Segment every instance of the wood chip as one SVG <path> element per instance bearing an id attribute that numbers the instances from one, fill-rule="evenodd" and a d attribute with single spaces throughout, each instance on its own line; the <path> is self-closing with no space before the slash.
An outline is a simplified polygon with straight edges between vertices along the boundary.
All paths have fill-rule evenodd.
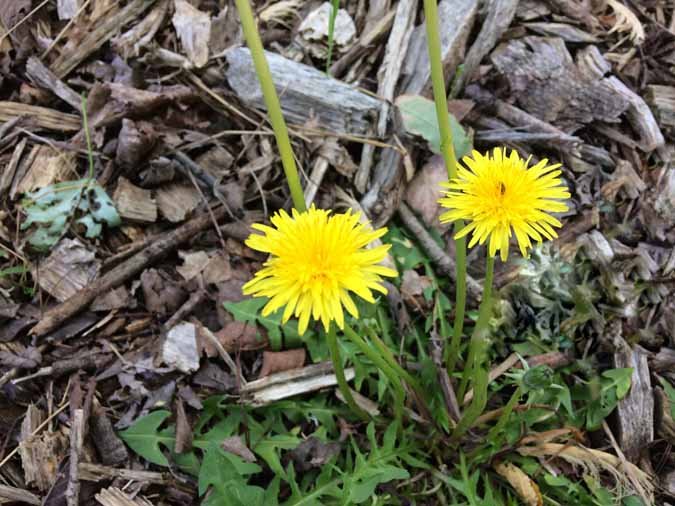
<path id="1" fill-rule="evenodd" d="M 37 145 L 33 147 L 31 155 L 32 162 L 26 173 L 16 187 L 16 193 L 21 194 L 43 188 L 66 179 L 70 174 L 76 174 L 76 155 L 72 152 L 66 152 L 57 150 L 47 145 Z"/>
<path id="2" fill-rule="evenodd" d="M 177 35 L 188 58 L 197 68 L 201 68 L 208 62 L 209 54 L 209 44 L 211 28 L 211 18 L 208 14 L 197 9 L 185 0 L 175 0 L 175 11 L 172 20 Z"/>
<path id="3" fill-rule="evenodd" d="M 162 216 L 172 223 L 180 222 L 186 219 L 189 215 L 201 202 L 201 197 L 198 191 L 191 185 L 180 183 L 173 183 L 156 190 L 156 201 Z"/>
<path id="4" fill-rule="evenodd" d="M 637 344 L 631 349 L 623 339 L 619 338 L 623 344 L 614 354 L 615 368 L 633 368 L 629 393 L 617 404 L 618 441 L 623 452 L 630 461 L 636 463 L 639 459 L 642 451 L 648 447 L 654 441 L 654 400 L 647 357 L 649 353 Z"/>
<path id="5" fill-rule="evenodd" d="M 44 107 L 30 105 L 17 102 L 4 101 L 0 101 L 0 122 L 5 122 L 24 115 L 35 127 L 43 129 L 64 132 L 69 132 L 78 131 L 81 127 L 81 120 L 79 116 L 65 113 Z"/>
<path id="6" fill-rule="evenodd" d="M 154 223 L 157 219 L 157 205 L 155 201 L 152 197 L 151 191 L 140 188 L 134 185 L 124 177 L 118 178 L 118 184 L 113 195 L 113 199 L 116 208 L 120 216 L 124 219 L 142 223 Z"/>
<path id="7" fill-rule="evenodd" d="M 68 438 L 60 432 L 45 431 L 37 434 L 33 433 L 44 420 L 44 413 L 38 408 L 31 404 L 28 408 L 21 426 L 21 436 L 19 446 L 19 450 L 26 483 L 33 486 L 43 492 L 49 490 L 56 480 L 59 463 L 66 454 L 68 446 Z"/>
<path id="8" fill-rule="evenodd" d="M 162 346 L 162 361 L 169 366 L 184 373 L 190 373 L 199 370 L 199 355 L 197 343 L 197 330 L 195 324 L 184 322 L 173 327 L 167 334 Z"/>
<path id="9" fill-rule="evenodd" d="M 119 489 L 114 487 L 110 487 L 102 490 L 95 496 L 97 502 L 103 506 L 152 506 L 152 503 L 145 499 L 146 498 L 138 497 L 132 498 Z"/>
<path id="10" fill-rule="evenodd" d="M 323 130 L 333 133 L 354 134 L 365 134 L 376 117 L 381 101 L 342 82 L 326 76 L 325 73 L 314 68 L 288 59 L 274 53 L 265 52 L 275 86 L 279 94 L 283 113 L 289 122 L 302 125 L 311 119 Z M 264 103 L 261 89 L 256 76 L 250 51 L 246 48 L 236 48 L 224 52 L 229 66 L 225 73 L 228 82 L 243 102 L 259 109 L 264 109 Z"/>
<path id="11" fill-rule="evenodd" d="M 441 42 L 441 55 L 446 77 L 454 75 L 456 68 L 464 54 L 466 42 L 473 26 L 473 21 L 478 9 L 478 0 L 442 0 L 438 5 L 439 26 Z M 427 46 L 426 28 L 423 23 L 416 27 L 411 37 L 409 49 L 405 60 L 403 72 L 405 76 L 401 86 L 404 93 L 413 94 L 423 94 L 430 89 L 430 67 Z"/>
<path id="12" fill-rule="evenodd" d="M 95 257 L 95 253 L 91 251 L 78 239 L 66 239 L 61 240 L 44 262 L 40 264 L 37 270 L 36 278 L 40 287 L 60 302 L 67 300 L 94 280 L 98 275 L 100 268 L 100 262 Z"/>
<path id="13" fill-rule="evenodd" d="M 505 78 L 510 87 L 510 92 L 517 101 L 518 105 L 538 118 L 551 123 L 568 132 L 594 120 L 609 122 L 617 122 L 620 115 L 628 109 L 629 103 L 624 96 L 617 94 L 614 87 L 603 76 L 609 69 L 596 71 L 582 61 L 583 57 L 580 51 L 576 65 L 562 39 L 532 36 L 509 41 L 498 46 L 492 53 L 490 58 L 498 72 Z"/>
<path id="14" fill-rule="evenodd" d="M 83 39 L 71 44 L 67 44 L 65 48 L 52 64 L 51 69 L 59 78 L 63 78 L 79 65 L 91 54 L 96 51 L 115 35 L 122 27 L 135 20 L 148 8 L 153 4 L 156 0 L 133 0 L 114 15 L 101 17 L 94 25 L 88 28 Z"/>

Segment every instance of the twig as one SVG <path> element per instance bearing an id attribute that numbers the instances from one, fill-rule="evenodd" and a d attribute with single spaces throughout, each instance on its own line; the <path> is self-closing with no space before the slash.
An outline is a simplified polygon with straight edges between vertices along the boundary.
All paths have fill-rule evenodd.
<path id="1" fill-rule="evenodd" d="M 449 276 L 452 280 L 456 282 L 455 263 L 453 259 L 439 246 L 405 203 L 400 203 L 398 210 L 399 215 L 406 226 L 419 242 L 437 268 L 439 274 Z M 467 293 L 470 298 L 475 301 L 480 300 L 482 292 L 482 288 L 476 280 L 467 275 Z"/>
<path id="2" fill-rule="evenodd" d="M 5 34 L 0 37 L 0 44 L 20 26 L 51 0 L 44 0 L 40 4 L 31 11 L 23 18 L 16 23 L 13 27 L 9 28 Z"/>
<path id="3" fill-rule="evenodd" d="M 65 494 L 68 506 L 79 506 L 79 494 L 80 490 L 79 475 L 79 471 L 78 467 L 84 439 L 85 422 L 83 409 L 75 409 L 72 416 L 70 431 L 70 449 L 69 472 L 67 488 Z"/>
<path id="4" fill-rule="evenodd" d="M 91 283 L 66 301 L 47 311 L 40 322 L 31 329 L 31 334 L 37 336 L 43 336 L 57 328 L 64 322 L 71 317 L 86 309 L 93 300 L 99 295 L 117 287 L 140 272 L 149 265 L 177 247 L 211 224 L 211 216 L 207 213 L 191 220 L 180 227 L 173 230 L 126 261 Z M 213 211 L 216 220 L 222 219 L 226 214 L 225 208 L 221 207 Z"/>
<path id="5" fill-rule="evenodd" d="M 223 361 L 227 364 L 231 371 L 236 377 L 238 381 L 239 389 L 246 388 L 247 382 L 241 373 L 240 369 L 214 334 L 206 327 L 202 326 L 200 330 L 200 334 L 208 339 L 218 351 Z"/>
<path id="6" fill-rule="evenodd" d="M 164 323 L 164 327 L 167 331 L 170 329 L 192 312 L 204 299 L 206 295 L 206 290 L 200 289 L 191 294 L 187 301 L 180 306 L 176 312 Z"/>

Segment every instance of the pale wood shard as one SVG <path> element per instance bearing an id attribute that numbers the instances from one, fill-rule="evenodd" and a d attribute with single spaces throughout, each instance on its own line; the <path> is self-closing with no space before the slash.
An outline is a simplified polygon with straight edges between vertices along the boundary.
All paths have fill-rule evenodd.
<path id="1" fill-rule="evenodd" d="M 337 381 L 330 362 L 317 363 L 301 368 L 274 374 L 246 384 L 241 390 L 242 402 L 258 406 L 266 405 L 275 401 L 325 388 L 336 386 Z M 353 368 L 345 369 L 345 376 L 348 382 L 354 378 L 355 372 Z"/>
<path id="2" fill-rule="evenodd" d="M 162 216 L 173 223 L 181 222 L 200 204 L 201 200 L 199 192 L 191 185 L 180 183 L 173 183 L 156 189 L 156 201 Z"/>
<path id="3" fill-rule="evenodd" d="M 595 120 L 610 122 L 619 122 L 619 116 L 627 110 L 630 104 L 625 97 L 617 93 L 614 86 L 599 72 L 583 61 L 585 55 L 579 54 L 576 65 L 561 38 L 526 37 L 501 44 L 492 53 L 490 57 L 498 72 L 509 83 L 510 91 L 520 107 L 529 113 L 570 133 L 582 126 Z"/>
<path id="4" fill-rule="evenodd" d="M 380 100 L 360 91 L 345 83 L 329 77 L 324 73 L 312 67 L 292 61 L 274 53 L 266 52 L 266 56 L 281 103 L 284 115 L 290 123 L 302 125 L 310 120 L 317 121 L 319 128 L 331 133 L 352 134 L 365 134 L 376 117 L 381 104 Z M 229 84 L 243 102 L 258 109 L 265 108 L 261 89 L 256 76 L 250 52 L 247 48 L 235 48 L 225 52 L 225 57 L 229 65 L 225 73 Z"/>
<path id="5" fill-rule="evenodd" d="M 418 0 L 403 0 L 398 3 L 393 26 L 388 39 L 382 64 L 378 73 L 378 95 L 384 99 L 381 107 L 377 129 L 378 136 L 385 136 L 386 128 L 389 117 L 389 103 L 393 102 L 395 89 L 401 73 L 404 59 L 408 49 L 413 29 Z"/>
<path id="6" fill-rule="evenodd" d="M 20 194 L 34 191 L 64 180 L 71 174 L 76 174 L 76 155 L 72 152 L 61 152 L 47 145 L 37 145 L 32 148 L 35 153 L 31 155 L 32 162 L 26 173 L 16 187 L 16 193 Z"/>
<path id="7" fill-rule="evenodd" d="M 172 20 L 177 35 L 188 58 L 197 68 L 201 68 L 208 63 L 209 53 L 209 44 L 211 29 L 211 18 L 209 14 L 201 11 L 185 0 L 174 0 L 175 11 Z"/>
<path id="8" fill-rule="evenodd" d="M 594 44 L 582 49 L 577 55 L 578 66 L 585 74 L 594 75 L 597 79 L 601 79 L 614 93 L 616 97 L 621 97 L 628 105 L 626 115 L 629 122 L 640 138 L 639 145 L 643 151 L 649 152 L 661 147 L 666 143 L 659 126 L 645 101 L 615 76 L 606 76 L 612 70 L 610 65 Z"/>
<path id="9" fill-rule="evenodd" d="M 0 101 L 0 122 L 6 122 L 18 117 L 26 117 L 29 123 L 37 128 L 63 132 L 69 132 L 78 131 L 81 127 L 81 120 L 79 116 L 60 112 L 49 108 L 8 101 Z"/>
<path id="10" fill-rule="evenodd" d="M 26 72 L 29 78 L 39 87 L 49 90 L 67 103 L 77 111 L 81 111 L 81 98 L 76 92 L 60 79 L 36 57 L 30 57 L 26 64 Z"/>
<path id="11" fill-rule="evenodd" d="M 31 404 L 28 408 L 21 426 L 21 433 L 19 447 L 19 454 L 21 458 L 26 484 L 31 485 L 43 492 L 48 490 L 56 480 L 59 463 L 67 451 L 67 437 L 60 432 L 45 431 L 41 433 L 35 433 L 38 428 L 45 418 L 44 412 Z"/>
<path id="12" fill-rule="evenodd" d="M 478 0 L 442 0 L 438 5 L 439 26 L 441 41 L 441 54 L 446 82 L 452 77 L 464 53 L 466 42 L 471 31 L 478 7 Z M 408 94 L 422 94 L 430 90 L 430 67 L 427 46 L 426 28 L 423 23 L 416 27 L 411 37 L 409 49 L 406 56 L 403 72 L 405 76 L 401 88 Z"/>
<path id="13" fill-rule="evenodd" d="M 9 162 L 2 170 L 0 177 L 0 197 L 3 197 L 6 192 L 12 187 L 18 165 L 24 150 L 27 143 L 27 138 L 23 138 L 15 147 Z"/>
<path id="14" fill-rule="evenodd" d="M 632 462 L 638 462 L 642 451 L 649 447 L 654 439 L 654 400 L 647 357 L 649 353 L 637 344 L 632 348 L 620 337 L 613 342 L 621 343 L 614 355 L 615 368 L 632 368 L 631 385 L 629 392 L 618 404 L 616 408 L 619 444 L 626 457 Z"/>
<path id="15" fill-rule="evenodd" d="M 134 185 L 124 177 L 118 178 L 118 184 L 113 195 L 113 200 L 120 217 L 132 221 L 142 223 L 154 223 L 157 219 L 157 205 L 155 201 L 152 197 L 151 191 L 140 188 Z"/>
<path id="16" fill-rule="evenodd" d="M 519 0 L 496 0 L 488 4 L 488 13 L 479 33 L 463 61 L 463 70 L 460 76 L 458 76 L 457 89 L 461 89 L 465 83 L 470 82 L 476 70 L 485 56 L 493 49 L 495 45 L 510 25 L 515 15 Z"/>
<path id="17" fill-rule="evenodd" d="M 120 478 L 126 480 L 131 480 L 146 483 L 165 484 L 169 482 L 167 478 L 163 473 L 148 471 L 119 468 L 84 462 L 80 462 L 79 467 L 80 479 L 87 481 L 99 481 Z"/>
<path id="18" fill-rule="evenodd" d="M 17 502 L 21 504 L 27 504 L 39 506 L 43 503 L 40 498 L 34 494 L 22 489 L 4 485 L 0 485 L 0 504 L 4 503 L 6 500 L 12 503 Z"/>
<path id="19" fill-rule="evenodd" d="M 67 488 L 65 494 L 68 506 L 79 506 L 80 489 L 79 472 L 78 466 L 82 452 L 82 448 L 84 441 L 84 433 L 86 429 L 85 424 L 86 422 L 83 408 L 79 408 L 74 410 L 71 417 L 70 436 L 69 471 Z"/>
<path id="20" fill-rule="evenodd" d="M 100 269 L 100 262 L 95 257 L 95 253 L 91 251 L 78 239 L 63 238 L 52 251 L 48 258 L 40 263 L 35 274 L 40 287 L 60 302 L 67 300 L 96 278 Z"/>
<path id="21" fill-rule="evenodd" d="M 80 6 L 82 0 L 57 0 L 57 10 L 58 16 L 60 20 L 69 20 L 75 16 Z"/>
<path id="22" fill-rule="evenodd" d="M 147 15 L 143 20 L 136 24 L 123 34 L 113 39 L 113 45 L 119 52 L 121 57 L 125 59 L 138 56 L 141 49 L 150 44 L 150 43 L 161 26 L 168 11 L 169 4 L 169 0 L 161 0 Z"/>
<path id="23" fill-rule="evenodd" d="M 96 501 L 103 506 L 152 506 L 152 503 L 142 497 L 138 497 L 132 498 L 119 489 L 114 487 L 110 487 L 102 490 L 95 496 Z"/>
<path id="24" fill-rule="evenodd" d="M 67 75 L 90 55 L 113 37 L 122 27 L 135 20 L 148 8 L 153 4 L 156 0 L 133 0 L 122 9 L 111 16 L 102 16 L 89 30 L 82 40 L 68 44 L 52 64 L 51 68 L 55 75 L 62 79 Z"/>
<path id="25" fill-rule="evenodd" d="M 654 111 L 660 123 L 664 128 L 675 129 L 675 87 L 671 86 L 655 85 L 651 85 L 647 87 L 647 100 Z"/>

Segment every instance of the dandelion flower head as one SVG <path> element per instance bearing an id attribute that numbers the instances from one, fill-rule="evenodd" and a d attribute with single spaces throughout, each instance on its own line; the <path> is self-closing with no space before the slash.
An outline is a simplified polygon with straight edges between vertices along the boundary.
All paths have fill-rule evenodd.
<path id="1" fill-rule="evenodd" d="M 568 207 L 563 201 L 571 196 L 561 181 L 559 164 L 548 165 L 548 160 L 544 159 L 529 168 L 529 159 L 523 160 L 514 149 L 507 157 L 506 148 L 495 148 L 492 154 L 483 155 L 476 151 L 462 159 L 466 167 L 459 166 L 456 178 L 441 184 L 446 190 L 439 203 L 448 210 L 439 217 L 442 223 L 466 220 L 467 224 L 456 235 L 457 239 L 472 233 L 469 247 L 488 242 L 488 255 L 494 256 L 499 252 L 503 262 L 507 259 L 510 239 L 514 233 L 523 257 L 527 257 L 533 240 L 540 242 L 558 237 L 554 227 L 561 227 L 560 221 L 548 213 L 568 211 Z"/>
<path id="2" fill-rule="evenodd" d="M 344 326 L 343 308 L 354 317 L 359 317 L 351 292 L 369 302 L 374 302 L 373 291 L 387 294 L 380 276 L 397 276 L 397 271 L 378 264 L 386 257 L 390 245 L 380 245 L 368 249 L 366 246 L 386 233 L 386 229 L 372 230 L 368 224 L 359 223 L 359 213 L 331 214 L 329 210 L 316 209 L 313 205 L 307 212 L 299 212 L 294 209 L 291 215 L 282 210 L 270 219 L 272 226 L 257 224 L 252 226 L 263 234 L 251 234 L 245 243 L 251 248 L 269 254 L 269 258 L 251 280 L 243 286 L 243 294 L 270 298 L 262 311 L 264 317 L 284 307 L 282 322 L 286 322 L 292 316 L 299 317 L 299 333 L 304 334 L 310 319 L 322 322 L 326 331 L 333 320 L 341 330 Z"/>

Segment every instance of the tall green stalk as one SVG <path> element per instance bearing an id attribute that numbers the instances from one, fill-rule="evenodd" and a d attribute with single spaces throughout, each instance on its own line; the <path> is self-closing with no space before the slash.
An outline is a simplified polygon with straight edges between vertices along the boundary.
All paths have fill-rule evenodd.
<path id="1" fill-rule="evenodd" d="M 369 415 L 357 405 L 348 386 L 343 367 L 336 335 L 335 325 L 331 323 L 326 336 L 329 350 L 335 374 L 339 389 L 345 401 L 353 412 L 366 421 L 370 420 Z"/>
<path id="2" fill-rule="evenodd" d="M 486 272 L 483 289 L 483 295 L 479 309 L 478 319 L 474 328 L 469 345 L 469 351 L 458 393 L 458 399 L 463 399 L 470 379 L 472 378 L 473 370 L 480 365 L 487 338 L 486 333 L 489 321 L 492 305 L 492 289 L 495 257 L 487 256 Z"/>
<path id="3" fill-rule="evenodd" d="M 258 78 L 260 83 L 270 122 L 274 132 L 287 181 L 295 209 L 301 212 L 306 211 L 306 205 L 287 129 L 267 61 L 265 57 L 263 46 L 258 31 L 256 22 L 250 5 L 249 0 L 234 0 L 240 17 L 245 38 L 251 53 Z"/>
<path id="4" fill-rule="evenodd" d="M 448 110 L 442 60 L 437 7 L 436 0 L 424 0 L 424 9 L 426 20 L 427 41 L 433 91 L 439 128 L 441 152 L 448 171 L 448 179 L 456 178 L 457 162 L 448 116 Z M 462 334 L 466 302 L 466 243 L 464 238 L 455 240 L 456 248 L 456 293 L 455 316 L 453 335 L 453 343 L 458 344 Z M 454 234 L 460 231 L 464 225 L 461 220 L 454 223 Z M 446 365 L 454 365 L 454 358 L 446 352 Z"/>
<path id="5" fill-rule="evenodd" d="M 451 436 L 451 442 L 457 442 L 461 437 L 474 423 L 484 410 L 487 403 L 489 378 L 486 368 L 484 368 L 488 343 L 487 331 L 492 307 L 492 288 L 495 258 L 488 255 L 486 273 L 484 284 L 483 297 L 480 305 L 478 318 L 471 337 L 468 355 L 458 393 L 460 403 L 464 398 L 470 379 L 473 387 L 473 397 L 471 403 L 464 411 Z"/>

